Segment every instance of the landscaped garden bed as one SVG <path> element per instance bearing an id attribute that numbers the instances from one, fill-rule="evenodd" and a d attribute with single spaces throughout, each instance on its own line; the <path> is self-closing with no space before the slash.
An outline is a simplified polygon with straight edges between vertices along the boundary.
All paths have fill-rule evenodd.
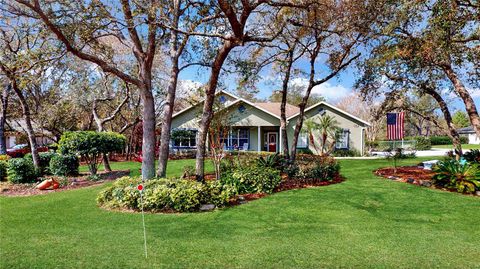
<path id="1" fill-rule="evenodd" d="M 102 184 L 106 182 L 110 181 L 129 175 L 130 171 L 128 170 L 124 170 L 122 171 L 102 172 L 98 173 L 99 180 L 95 181 L 90 180 L 88 174 L 83 174 L 76 176 L 72 177 L 68 177 L 48 176 L 40 179 L 43 180 L 53 179 L 60 183 L 60 187 L 56 189 L 52 189 L 40 190 L 37 187 L 40 181 L 33 183 L 24 183 L 16 184 L 6 181 L 0 183 L 0 195 L 7 196 L 26 196 L 46 194 L 56 192 L 87 187 Z"/>
<path id="2" fill-rule="evenodd" d="M 479 164 L 480 156 L 480 151 L 473 151 L 464 155 L 460 160 L 452 159 L 447 159 L 443 161 L 425 162 L 423 164 L 434 165 L 432 170 L 426 169 L 421 165 L 417 166 L 399 167 L 394 168 L 390 167 L 378 169 L 373 173 L 379 176 L 393 180 L 400 181 L 412 184 L 466 194 L 470 194 L 480 196 L 480 168 Z"/>
<path id="3" fill-rule="evenodd" d="M 334 159 L 329 157 L 309 157 L 301 156 L 293 165 L 277 154 L 266 157 L 256 155 L 244 154 L 246 155 L 229 156 L 220 163 L 221 171 L 213 175 L 207 175 L 203 182 L 195 181 L 190 167 L 186 167 L 183 178 L 153 179 L 143 182 L 138 177 L 125 177 L 120 179 L 100 193 L 97 198 L 97 203 L 101 208 L 123 211 L 138 211 L 143 210 L 156 213 L 169 213 L 206 211 L 241 204 L 264 197 L 272 193 L 295 189 L 329 185 L 344 181 L 339 173 L 340 167 Z M 137 188 L 140 184 L 144 185 L 142 194 Z"/>
<path id="4" fill-rule="evenodd" d="M 397 167 L 396 170 L 392 167 L 381 168 L 374 171 L 374 174 L 392 180 L 400 181 L 405 182 L 412 184 L 425 186 L 429 187 L 433 185 L 432 178 L 436 173 L 431 170 L 426 170 L 422 167 L 414 166 L 407 166 L 403 167 Z"/>

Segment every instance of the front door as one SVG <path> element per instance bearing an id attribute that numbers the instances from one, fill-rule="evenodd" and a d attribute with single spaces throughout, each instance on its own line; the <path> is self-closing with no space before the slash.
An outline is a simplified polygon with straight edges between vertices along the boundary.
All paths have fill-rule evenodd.
<path id="1" fill-rule="evenodd" d="M 279 135 L 275 132 L 271 132 L 267 133 L 267 139 L 268 151 L 271 152 L 276 152 L 277 150 L 277 135 Z"/>

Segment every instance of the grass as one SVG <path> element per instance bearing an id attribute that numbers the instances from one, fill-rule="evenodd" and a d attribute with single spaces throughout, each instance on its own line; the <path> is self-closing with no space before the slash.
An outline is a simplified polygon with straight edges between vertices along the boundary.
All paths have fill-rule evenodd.
<path id="1" fill-rule="evenodd" d="M 468 149 L 480 149 L 480 144 L 462 144 L 462 148 L 463 150 Z M 443 149 L 452 149 L 453 151 L 453 145 L 432 145 L 432 148 Z"/>
<path id="2" fill-rule="evenodd" d="M 342 160 L 341 164 L 345 182 L 331 186 L 282 192 L 239 206 L 207 213 L 155 215 L 145 215 L 148 241 L 148 259 L 143 256 L 143 234 L 140 214 L 109 212 L 96 207 L 95 200 L 97 193 L 105 186 L 99 186 L 32 197 L 0 198 L 0 268 L 9 268 L 333 268 L 480 268 L 480 198 L 425 188 L 375 177 L 371 170 L 391 164 L 385 160 Z M 183 165 L 192 165 L 191 161 L 170 162 L 169 175 L 180 175 Z M 116 164 L 112 167 L 139 169 L 139 164 Z M 403 165 L 418 163 L 420 159 L 400 160 Z"/>
<path id="3" fill-rule="evenodd" d="M 193 160 L 175 160 L 177 161 L 172 161 L 168 163 L 167 170 L 168 176 L 177 177 L 183 175 L 184 167 L 189 166 L 193 169 L 195 168 L 195 164 Z M 130 170 L 130 176 L 141 176 L 141 163 L 132 161 L 133 162 L 112 162 L 111 165 L 112 170 Z M 212 162 L 207 160 L 205 163 L 205 167 L 206 171 L 213 171 L 213 166 Z M 80 166 L 79 171 L 82 173 L 88 173 L 88 166 Z M 103 171 L 103 165 L 99 165 L 98 171 Z"/>

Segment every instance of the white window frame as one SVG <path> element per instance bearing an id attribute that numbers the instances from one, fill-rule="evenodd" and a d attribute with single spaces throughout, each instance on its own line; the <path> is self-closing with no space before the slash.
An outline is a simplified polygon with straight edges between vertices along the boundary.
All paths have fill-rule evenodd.
<path id="1" fill-rule="evenodd" d="M 305 149 L 309 147 L 309 145 L 308 132 L 300 132 L 298 137 L 297 144 L 297 149 Z M 305 141 L 302 141 L 303 140 Z M 304 143 L 301 143 L 302 142 Z"/>
<path id="2" fill-rule="evenodd" d="M 349 148 L 349 139 L 350 131 L 347 129 L 343 129 L 340 131 L 335 143 L 335 149 L 344 149 L 348 150 Z"/>

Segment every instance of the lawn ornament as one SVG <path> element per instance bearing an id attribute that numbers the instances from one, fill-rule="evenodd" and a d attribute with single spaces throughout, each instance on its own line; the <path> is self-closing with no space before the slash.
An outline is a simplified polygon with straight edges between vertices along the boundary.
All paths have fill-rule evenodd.
<path id="1" fill-rule="evenodd" d="M 42 190 L 52 189 L 56 189 L 59 188 L 59 182 L 53 179 L 48 179 L 43 181 L 37 185 L 37 189 Z"/>

